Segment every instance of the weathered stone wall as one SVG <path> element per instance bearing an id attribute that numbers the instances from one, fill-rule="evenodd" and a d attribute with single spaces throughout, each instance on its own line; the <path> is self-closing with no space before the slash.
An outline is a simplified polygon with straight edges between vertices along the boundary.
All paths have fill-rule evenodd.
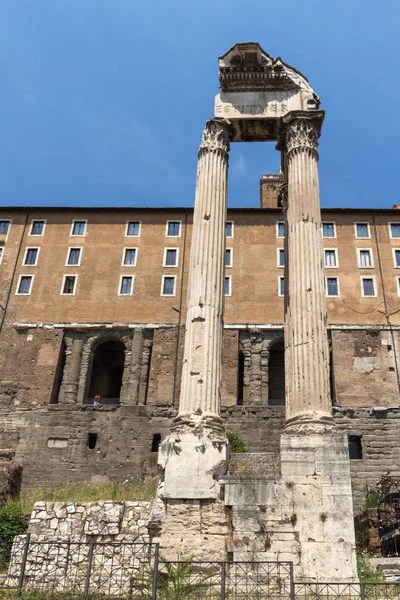
<path id="1" fill-rule="evenodd" d="M 32 535 L 32 540 L 52 540 L 57 539 L 61 540 L 86 541 L 96 540 L 101 541 L 119 541 L 142 542 L 149 540 L 147 525 L 149 518 L 150 501 L 127 501 L 123 502 L 107 501 L 78 503 L 50 502 L 36 502 L 29 523 L 29 531 Z"/>

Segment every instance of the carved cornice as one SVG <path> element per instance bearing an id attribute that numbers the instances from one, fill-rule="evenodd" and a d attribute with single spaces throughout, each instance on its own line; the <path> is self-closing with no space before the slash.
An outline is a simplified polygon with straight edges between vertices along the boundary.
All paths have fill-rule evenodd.
<path id="1" fill-rule="evenodd" d="M 219 119 L 210 119 L 206 124 L 203 132 L 202 139 L 199 149 L 199 157 L 206 152 L 217 152 L 227 156 L 230 149 L 229 125 L 226 121 Z"/>

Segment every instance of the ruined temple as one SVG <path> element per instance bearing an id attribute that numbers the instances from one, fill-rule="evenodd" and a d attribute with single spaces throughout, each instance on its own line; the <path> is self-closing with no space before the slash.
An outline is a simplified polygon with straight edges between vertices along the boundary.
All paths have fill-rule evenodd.
<path id="1" fill-rule="evenodd" d="M 205 523 L 209 548 L 241 560 L 255 554 L 294 561 L 298 577 L 323 572 L 327 578 L 355 579 L 353 508 L 363 503 L 367 488 L 398 463 L 399 377 L 400 214 L 396 205 L 391 209 L 320 209 L 317 147 L 324 117 L 319 98 L 304 75 L 280 59 L 273 59 L 256 43 L 237 44 L 219 59 L 220 94 L 216 95 L 214 113 L 205 126 L 199 150 L 195 208 L 123 208 L 1 207 L 0 214 L 0 455 L 23 466 L 23 487 L 52 486 L 64 481 L 140 480 L 160 473 L 159 499 L 167 507 L 162 536 L 173 539 L 178 521 L 192 534 L 182 537 L 182 547 L 210 553 L 198 524 Z M 251 141 L 274 142 L 281 157 L 281 174 L 260 174 L 259 207 L 227 209 L 228 156 L 231 144 Z M 240 437 L 246 452 L 230 456 L 226 432 Z M 263 525 L 256 536 L 253 521 Z"/>

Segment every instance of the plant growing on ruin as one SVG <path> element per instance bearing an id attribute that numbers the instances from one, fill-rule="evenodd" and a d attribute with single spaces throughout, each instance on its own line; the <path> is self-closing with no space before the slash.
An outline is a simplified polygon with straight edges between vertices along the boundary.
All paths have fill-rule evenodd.
<path id="1" fill-rule="evenodd" d="M 244 443 L 243 442 L 236 434 L 232 432 L 228 432 L 227 435 L 228 440 L 230 445 L 231 453 L 233 454 L 240 453 L 244 453 L 245 451 Z"/>
<path id="2" fill-rule="evenodd" d="M 198 597 L 202 593 L 207 597 L 212 589 L 213 583 L 216 573 L 211 572 L 206 574 L 197 572 L 195 567 L 192 563 L 194 557 L 190 556 L 178 562 L 169 561 L 162 557 L 160 557 L 159 571 L 157 585 L 157 597 L 161 599 L 166 598 L 169 600 L 180 600 L 190 597 L 194 594 Z"/>
<path id="3" fill-rule="evenodd" d="M 368 509 L 373 509 L 378 507 L 379 503 L 379 495 L 377 491 L 375 490 L 368 490 L 363 504 L 361 507 L 361 512 Z"/>
<path id="4" fill-rule="evenodd" d="M 329 515 L 325 512 L 321 512 L 320 515 L 320 519 L 323 523 L 327 520 L 328 516 Z"/>

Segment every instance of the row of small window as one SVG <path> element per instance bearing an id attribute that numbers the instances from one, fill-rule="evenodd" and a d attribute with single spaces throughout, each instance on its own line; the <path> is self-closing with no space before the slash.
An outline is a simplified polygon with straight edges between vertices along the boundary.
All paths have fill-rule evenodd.
<path id="1" fill-rule="evenodd" d="M 375 278 L 373 277 L 361 277 L 360 279 L 361 293 L 362 297 L 377 297 Z M 325 288 L 327 297 L 340 297 L 340 286 L 338 277 L 325 277 Z M 284 277 L 279 277 L 279 285 L 278 296 L 283 297 L 285 293 L 285 282 Z M 397 284 L 398 294 L 400 297 L 400 278 L 397 278 Z"/>
<path id="2" fill-rule="evenodd" d="M 370 224 L 367 222 L 358 222 L 354 224 L 356 239 L 371 239 L 371 233 Z M 336 230 L 336 226 L 335 222 L 322 222 L 322 238 L 337 238 Z M 395 239 L 400 238 L 400 223 L 388 223 L 389 231 L 389 235 L 391 239 Z M 277 222 L 277 238 L 285 238 L 285 226 L 284 222 Z"/>
<path id="3" fill-rule="evenodd" d="M 87 220 L 73 220 L 71 225 L 70 236 L 85 236 L 88 222 Z M 46 220 L 32 220 L 30 225 L 29 236 L 43 236 L 45 230 Z M 168 237 L 181 237 L 181 221 L 168 221 L 166 223 L 166 231 L 165 235 Z M 141 230 L 141 221 L 128 221 L 126 224 L 126 229 L 125 236 L 130 237 L 139 237 Z M 0 220 L 0 235 L 8 236 L 11 224 L 11 220 Z M 227 237 L 233 237 L 233 222 L 227 222 L 226 227 L 226 233 Z"/>
<path id="4" fill-rule="evenodd" d="M 31 295 L 34 278 L 34 275 L 20 275 L 16 292 L 17 295 Z M 78 275 L 64 275 L 60 293 L 62 295 L 75 295 L 78 279 Z M 176 276 L 168 276 L 164 275 L 162 278 L 161 295 L 164 296 L 175 296 L 176 286 Z M 120 276 L 118 291 L 118 295 L 124 296 L 133 294 L 134 276 Z"/>
<path id="5" fill-rule="evenodd" d="M 177 267 L 178 265 L 179 248 L 164 248 L 164 258 L 163 267 Z M 124 248 L 121 266 L 130 267 L 135 267 L 136 265 L 138 249 L 136 248 Z M 68 250 L 65 266 L 80 266 L 83 249 L 70 247 Z M 26 248 L 25 255 L 22 264 L 25 266 L 36 266 L 39 256 L 40 248 Z M 0 247 L 0 263 L 1 263 L 4 251 L 4 249 Z"/>
<path id="6" fill-rule="evenodd" d="M 374 268 L 373 254 L 371 249 L 357 249 L 358 265 L 359 268 Z M 324 249 L 325 265 L 326 268 L 338 268 L 339 264 L 338 259 L 337 249 Z M 392 249 L 394 266 L 396 268 L 400 268 L 400 249 Z M 284 249 L 278 249 L 278 267 L 285 267 L 285 253 Z"/>

